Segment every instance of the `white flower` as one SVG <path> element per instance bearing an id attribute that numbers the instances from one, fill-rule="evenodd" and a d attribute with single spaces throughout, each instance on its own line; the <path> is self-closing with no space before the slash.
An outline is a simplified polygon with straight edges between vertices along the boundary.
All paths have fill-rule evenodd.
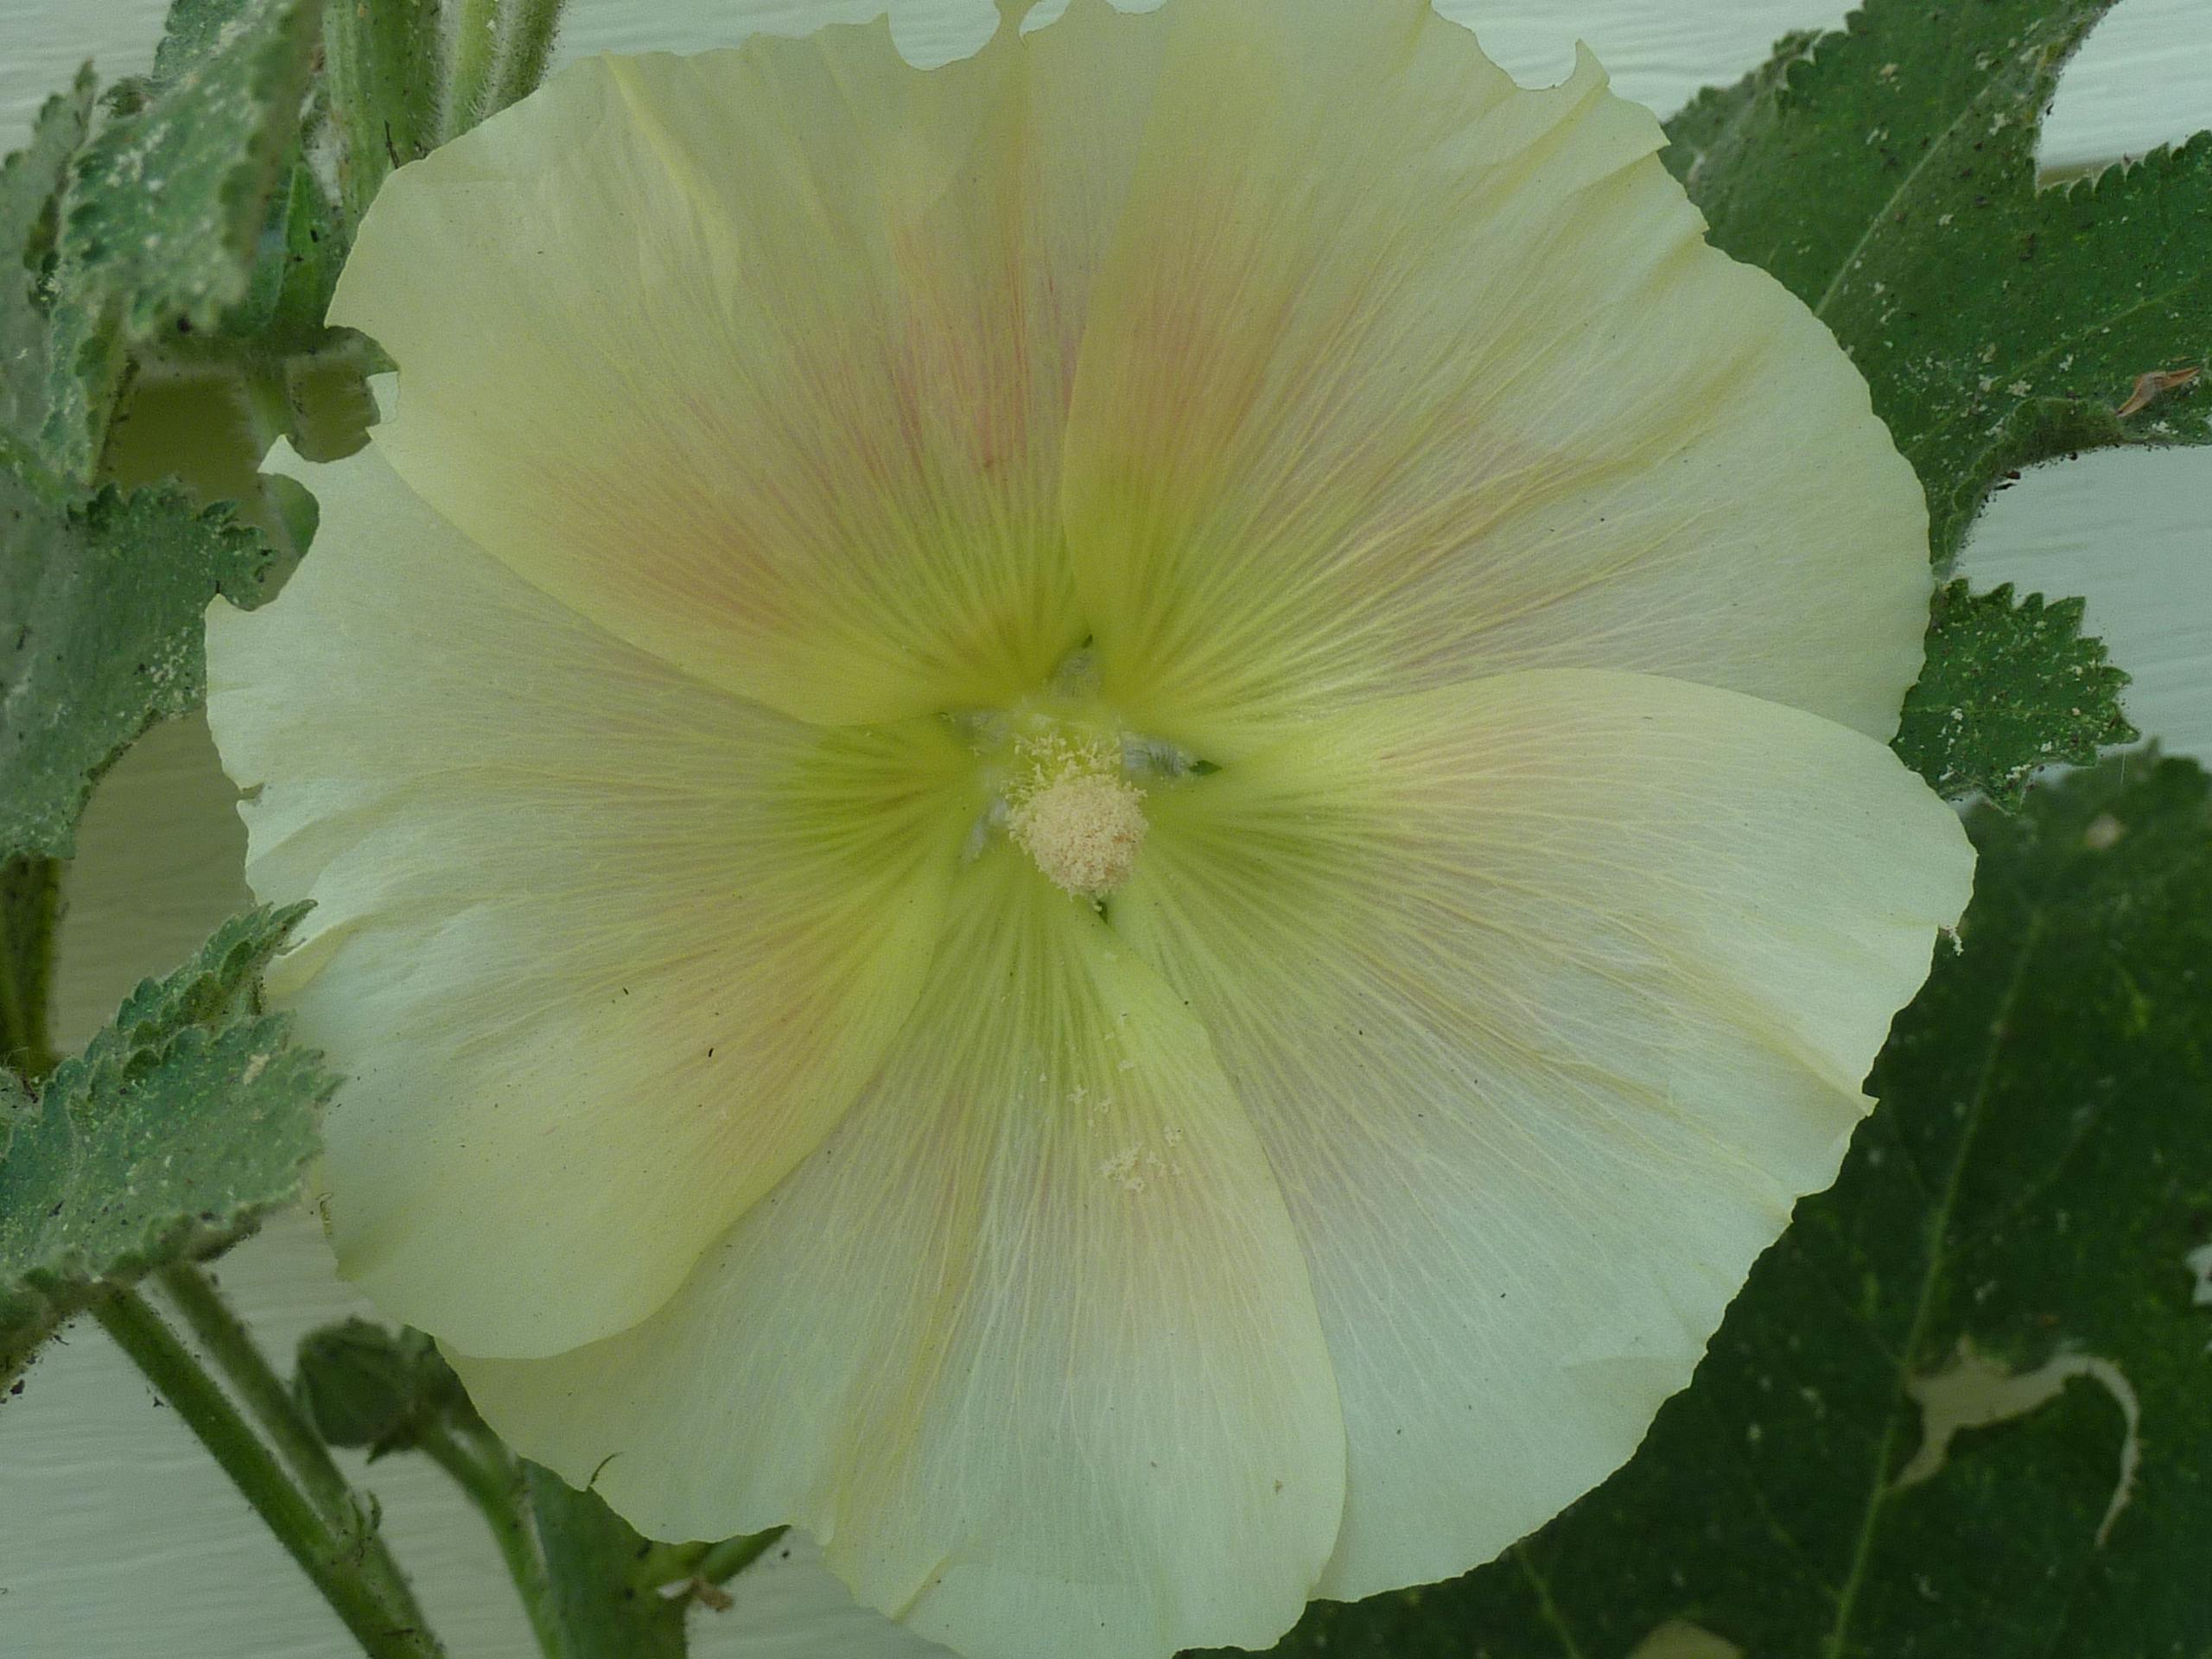
<path id="1" fill-rule="evenodd" d="M 925 73 L 877 27 L 694 58 L 597 59 L 390 182 L 363 228 L 333 315 L 375 336 L 400 365 L 397 410 L 362 456 L 308 474 L 324 508 L 319 545 L 278 602 L 211 621 L 212 722 L 249 807 L 256 889 L 319 904 L 278 987 L 352 1078 L 329 1126 L 330 1208 L 340 1262 L 386 1309 L 439 1335 L 494 1426 L 657 1535 L 707 1536 L 795 1522 L 863 1599 L 970 1654 L 1122 1658 L 1274 1638 L 1306 1602 L 1444 1577 L 1495 1554 L 1622 1462 L 1801 1193 L 1827 1185 L 1865 1104 L 1859 1081 L 1967 894 L 1972 855 L 1953 816 L 1883 747 L 1918 664 L 1929 582 L 1921 493 L 1834 340 L 1773 282 L 1719 255 L 1655 156 L 1660 130 L 1586 60 L 1564 86 L 1524 92 L 1416 0 L 1179 0 L 1143 16 L 1078 0 L 1064 21 Z"/>

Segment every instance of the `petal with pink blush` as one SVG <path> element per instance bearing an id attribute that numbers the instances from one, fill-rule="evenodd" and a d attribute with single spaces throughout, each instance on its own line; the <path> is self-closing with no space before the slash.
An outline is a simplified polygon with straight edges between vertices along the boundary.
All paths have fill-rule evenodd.
<path id="1" fill-rule="evenodd" d="M 1777 700 L 1886 737 L 1919 664 L 1929 582 L 1921 488 L 1871 410 L 1866 387 L 1826 328 L 1772 279 L 1706 246 L 1701 219 L 1655 156 L 1663 135 L 1649 112 L 1613 95 L 1587 55 L 1563 86 L 1523 92 L 1424 0 L 1176 0 L 1161 13 L 1171 39 L 1128 204 L 1094 298 L 1068 433 L 1067 529 L 1109 690 L 1135 722 L 1222 762 L 1333 709 L 1491 673 L 1547 666 L 1659 672 Z"/>

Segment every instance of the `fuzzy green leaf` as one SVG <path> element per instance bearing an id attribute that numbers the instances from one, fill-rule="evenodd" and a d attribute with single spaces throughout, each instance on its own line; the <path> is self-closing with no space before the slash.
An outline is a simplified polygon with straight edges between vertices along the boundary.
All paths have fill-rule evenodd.
<path id="1" fill-rule="evenodd" d="M 1948 798 L 1980 793 L 2010 808 L 2019 805 L 2031 772 L 2050 763 L 2091 764 L 2101 748 L 2132 742 L 2139 735 L 2120 713 L 2120 694 L 2128 677 L 2108 662 L 2103 641 L 2080 635 L 2084 601 L 2075 598 L 2047 605 L 2040 594 L 2016 601 L 2010 584 L 1975 595 L 1961 579 L 1941 589 L 1933 603 L 1927 668 L 1908 697 L 1894 747 L 1902 757 Z"/>
<path id="2" fill-rule="evenodd" d="M 247 607 L 258 602 L 270 574 L 272 554 L 258 533 L 233 521 L 228 505 L 196 510 L 180 490 L 163 486 L 124 493 L 109 486 L 67 507 L 55 507 L 4 469 L 0 469 L 0 854 L 72 855 L 76 819 L 96 778 L 148 725 L 197 707 L 204 693 L 203 613 L 218 591 Z"/>
<path id="3" fill-rule="evenodd" d="M 89 480 L 124 346 L 163 328 L 205 329 L 245 296 L 271 194 L 286 181 L 320 34 L 321 0 L 175 0 L 152 74 L 110 93 L 111 112 L 73 169 L 60 235 L 56 289 L 68 296 L 66 336 L 51 380 L 46 435 L 70 478 Z"/>
<path id="4" fill-rule="evenodd" d="M 69 165 L 86 139 L 96 86 L 88 65 L 67 90 L 49 99 L 37 116 L 30 144 L 0 165 L 0 463 L 49 473 L 56 462 L 41 447 L 47 391 L 53 354 L 50 282 L 60 197 Z"/>
<path id="5" fill-rule="evenodd" d="M 2011 470 L 2096 446 L 2203 442 L 2212 437 L 2212 386 L 2174 385 L 2124 416 L 2144 374 L 2203 365 L 2212 355 L 2212 135 L 2065 188 L 2038 189 L 2035 149 L 2061 67 L 2113 0 L 1876 0 L 1838 34 L 1786 39 L 1777 59 L 1732 88 L 1705 92 L 1670 124 L 1669 160 L 1710 221 L 1715 245 L 1770 270 L 1818 312 L 1870 380 L 1876 406 L 1928 487 L 1936 559 L 1953 556 L 1990 489 Z"/>
<path id="6" fill-rule="evenodd" d="M 336 1084 L 315 1052 L 289 1045 L 289 1016 L 260 1012 L 257 978 L 306 908 L 251 912 L 225 925 L 186 965 L 163 980 L 144 982 L 84 1052 L 56 1068 L 35 1106 L 17 1090 L 0 1160 L 0 1382 L 15 1375 L 45 1337 L 111 1286 L 126 1285 L 169 1262 L 212 1255 L 245 1235 L 268 1211 L 292 1197 L 316 1145 L 316 1116 Z"/>
<path id="7" fill-rule="evenodd" d="M 1770 62 L 1732 87 L 1704 92 L 1671 122 L 1667 160 L 1709 219 L 1715 245 L 1768 270 L 1816 309 L 1869 380 L 1875 407 L 1921 477 L 1930 506 L 1932 556 L 1947 569 L 1991 491 L 2026 467 L 2095 447 L 2212 440 L 2212 386 L 2196 372 L 2212 358 L 2212 134 L 2063 188 L 2038 188 L 2035 144 L 2062 67 L 2113 0 L 1874 0 L 1839 34 L 1786 37 Z M 2126 726 L 2110 702 L 2077 700 L 2069 682 L 2039 683 L 2035 671 L 2084 667 L 2086 643 L 2057 661 L 2016 633 L 2009 650 L 1986 615 L 1975 626 L 1936 630 L 1898 749 L 1940 789 L 2015 799 L 2025 774 L 2053 757 L 2083 760 Z M 1952 720 L 1948 734 L 1914 726 L 1914 713 Z"/>
<path id="8" fill-rule="evenodd" d="M 1348 1605 L 1319 1604 L 1278 1652 L 1334 1659 L 1554 1659 L 1626 1655 L 1670 1624 L 1710 1633 L 1749 1656 L 1859 1659 L 2159 1658 L 2212 1651 L 2212 1608 L 2201 1569 L 2212 1522 L 2212 1311 L 2201 1290 L 2212 1278 L 2212 781 L 2195 765 L 2129 755 L 2037 791 L 2019 817 L 1983 809 L 1970 822 L 1983 861 L 1959 954 L 1942 949 L 1926 990 L 1898 1020 L 1869 1086 L 1882 1103 L 1859 1131 L 1835 1187 L 1806 1201 L 1731 1309 L 1690 1389 L 1664 1407 L 1637 1457 L 1613 1479 L 1501 1560 L 1457 1581 Z"/>
<path id="9" fill-rule="evenodd" d="M 27 1121 L 37 1102 L 19 1077 L 4 1068 L 0 1068 L 0 1167 L 3 1167 L 17 1125 Z"/>

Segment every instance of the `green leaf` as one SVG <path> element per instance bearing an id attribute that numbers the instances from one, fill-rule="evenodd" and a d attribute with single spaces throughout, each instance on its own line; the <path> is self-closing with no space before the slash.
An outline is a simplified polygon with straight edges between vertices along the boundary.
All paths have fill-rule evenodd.
<path id="1" fill-rule="evenodd" d="M 258 533 L 234 521 L 228 505 L 198 510 L 173 486 L 123 493 L 110 486 L 73 505 L 56 508 L 0 468 L 0 856 L 30 851 L 65 858 L 73 851 L 73 826 L 96 777 L 149 724 L 198 706 L 204 691 L 203 612 L 218 592 L 247 607 L 259 602 L 274 557 Z"/>
<path id="2" fill-rule="evenodd" d="M 1785 37 L 1772 60 L 1732 87 L 1704 92 L 1671 122 L 1667 160 L 1709 219 L 1715 245 L 1770 270 L 1821 315 L 1870 382 L 1874 405 L 1920 476 L 1930 502 L 1932 556 L 1947 569 L 1990 492 L 2028 466 L 2103 445 L 2202 442 L 2212 438 L 2212 386 L 2193 372 L 2212 358 L 2212 134 L 2061 188 L 2038 188 L 2035 143 L 2061 67 L 2113 0 L 1874 0 L 1839 34 Z M 1975 733 L 1963 758 L 1923 728 L 1898 747 L 1940 788 L 1956 793 L 1989 785 L 2011 800 L 2027 771 L 2055 755 L 2087 759 L 2086 734 L 2120 730 L 2118 715 L 2026 677 L 2044 659 L 2034 648 L 1999 652 L 1986 627 L 1935 632 L 1917 707 L 1961 717 Z"/>
<path id="3" fill-rule="evenodd" d="M 662 1595 L 658 1587 L 668 1579 L 667 1560 L 697 1553 L 680 1546 L 656 1545 L 636 1532 L 594 1493 L 569 1487 L 557 1474 L 526 1460 L 521 1465 L 525 1508 L 543 1561 L 550 1621 L 560 1630 L 566 1659 L 683 1659 L 688 1598 Z"/>
<path id="4" fill-rule="evenodd" d="M 425 1429 L 461 1427 L 473 1432 L 481 1427 L 460 1382 L 426 1334 L 412 1329 L 393 1331 L 364 1319 L 351 1319 L 316 1329 L 301 1340 L 297 1353 L 294 1387 L 306 1416 L 329 1446 L 367 1450 L 372 1459 L 416 1446 Z"/>
<path id="5" fill-rule="evenodd" d="M 1668 160 L 1709 219 L 1715 245 L 1775 274 L 1826 321 L 1872 385 L 1875 404 L 1929 489 L 1935 556 L 1948 560 L 1990 490 L 2008 471 L 2099 445 L 2202 442 L 2212 436 L 2212 391 L 2201 383 L 2173 388 L 2129 416 L 2120 416 L 2145 373 L 2203 365 L 2212 354 L 2212 135 L 2063 188 L 2038 189 L 2035 143 L 2061 67 L 2113 0 L 1979 0 L 1939 6 L 1924 0 L 1874 0 L 1839 35 L 1786 39 L 1777 59 L 1732 88 L 1703 92 L 1671 123 Z"/>
<path id="6" fill-rule="evenodd" d="M 41 473 L 52 471 L 55 461 L 40 448 L 52 353 L 51 277 L 59 200 L 68 166 L 86 139 L 96 86 L 88 65 L 67 90 L 48 100 L 36 118 L 30 144 L 0 166 L 0 464 L 33 465 Z"/>
<path id="7" fill-rule="evenodd" d="M 4 1167 L 5 1160 L 16 1128 L 20 1122 L 27 1122 L 30 1112 L 35 1108 L 36 1101 L 22 1080 L 6 1068 L 0 1068 L 0 1167 Z"/>
<path id="8" fill-rule="evenodd" d="M 1859 1659 L 2196 1656 L 2212 1646 L 2202 1541 L 2212 1533 L 2212 1314 L 2199 1290 L 2212 1276 L 2212 783 L 2194 764 L 2128 755 L 2038 791 L 2020 817 L 1979 810 L 1970 823 L 1983 859 L 1959 955 L 1943 949 L 1926 990 L 1898 1020 L 1870 1085 L 1883 1103 L 1858 1133 L 1836 1186 L 1800 1204 L 1794 1224 L 1753 1271 L 1688 1391 L 1663 1408 L 1641 1452 L 1619 1475 L 1500 1561 L 1450 1584 L 1313 1610 L 1279 1651 L 1339 1659 L 1550 1659 L 1625 1655 L 1670 1623 L 1709 1632 L 1751 1655 Z"/>
<path id="9" fill-rule="evenodd" d="M 125 346 L 163 328 L 191 331 L 212 327 L 225 309 L 244 298 L 271 194 L 287 180 L 320 34 L 321 0 L 175 0 L 151 76 L 111 93 L 111 113 L 73 168 L 60 235 L 56 289 L 67 296 L 67 332 L 50 383 L 47 437 L 69 477 L 89 480 Z"/>
<path id="10" fill-rule="evenodd" d="M 1941 589 L 1933 601 L 1927 669 L 1908 696 L 1894 747 L 1904 760 L 1948 798 L 1979 792 L 2009 808 L 2020 804 L 2030 773 L 2044 764 L 2093 764 L 2101 747 L 2133 742 L 2139 734 L 2122 715 L 2118 696 L 2128 677 L 2108 662 L 2103 641 L 2079 633 L 2085 603 L 2077 598 L 2047 605 L 2040 594 L 2016 601 L 2010 584 L 1975 595 L 1961 579 Z"/>
<path id="11" fill-rule="evenodd" d="M 260 1012 L 257 977 L 306 910 L 301 906 L 253 911 L 223 925 L 188 963 L 162 980 L 144 982 L 80 1056 L 58 1065 L 35 1106 L 16 1090 L 0 1166 L 0 1382 L 13 1377 L 47 1335 L 111 1287 L 127 1285 L 169 1262 L 214 1255 L 296 1192 L 304 1163 L 315 1152 L 318 1110 L 336 1086 L 315 1052 L 290 1046 L 289 1016 Z"/>

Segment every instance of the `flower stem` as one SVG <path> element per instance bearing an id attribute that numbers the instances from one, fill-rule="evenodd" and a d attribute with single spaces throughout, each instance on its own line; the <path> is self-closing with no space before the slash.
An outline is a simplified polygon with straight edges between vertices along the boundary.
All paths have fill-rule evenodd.
<path id="1" fill-rule="evenodd" d="M 444 136 L 449 139 L 474 128 L 487 113 L 498 60 L 500 10 L 497 0 L 459 0 L 453 26 L 453 51 L 444 121 Z"/>
<path id="2" fill-rule="evenodd" d="M 545 75 L 567 0 L 509 0 L 504 43 L 492 100 L 484 112 L 487 115 L 511 105 L 537 88 Z"/>
<path id="3" fill-rule="evenodd" d="M 543 1654 L 549 1659 L 565 1659 L 570 1649 L 557 1618 L 544 1560 L 524 1508 L 521 1471 L 509 1452 L 487 1437 L 479 1456 L 447 1431 L 433 1428 L 422 1433 L 416 1446 L 452 1478 L 480 1512 L 492 1530 Z"/>
<path id="4" fill-rule="evenodd" d="M 352 1491 L 321 1440 L 301 1417 L 291 1397 L 245 1329 L 207 1276 L 192 1263 L 176 1263 L 162 1270 L 158 1280 L 193 1333 L 328 1521 L 341 1527 L 349 1522 Z"/>
<path id="5" fill-rule="evenodd" d="M 444 1649 L 416 1618 L 390 1604 L 361 1571 L 349 1548 L 305 1497 L 224 1393 L 153 1308 L 134 1292 L 124 1288 L 96 1304 L 93 1315 L 203 1444 L 309 1578 L 371 1659 L 441 1659 Z"/>
<path id="6" fill-rule="evenodd" d="M 60 861 L 26 855 L 0 861 L 0 1063 L 17 1071 L 29 1083 L 38 1084 L 58 1061 L 48 1038 L 48 1012 L 54 931 L 59 913 Z"/>
<path id="7" fill-rule="evenodd" d="M 435 142 L 442 65 L 438 28 L 439 0 L 338 0 L 323 12 L 327 79 L 335 122 L 342 139 L 340 180 L 347 222 L 355 227 L 390 171 L 427 153 Z"/>
<path id="8" fill-rule="evenodd" d="M 366 1516 L 370 1514 L 243 1323 L 207 1275 L 194 1263 L 178 1262 L 161 1270 L 159 1281 L 200 1344 L 296 1477 L 338 1540 L 347 1544 L 375 1591 L 410 1624 L 421 1626 L 428 1622 L 394 1556 Z"/>
<path id="9" fill-rule="evenodd" d="M 725 1540 L 711 1547 L 696 1565 L 693 1576 L 712 1585 L 722 1585 L 750 1565 L 785 1535 L 788 1528 L 779 1526 L 753 1534 Z"/>

